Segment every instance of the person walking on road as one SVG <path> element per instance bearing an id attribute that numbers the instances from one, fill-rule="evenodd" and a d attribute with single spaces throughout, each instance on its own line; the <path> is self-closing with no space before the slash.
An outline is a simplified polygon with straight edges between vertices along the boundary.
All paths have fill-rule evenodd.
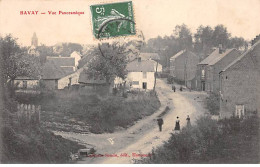
<path id="1" fill-rule="evenodd" d="M 162 118 L 158 118 L 157 121 L 159 127 L 159 131 L 162 131 L 162 127 L 163 123 L 164 123 Z"/>
<path id="2" fill-rule="evenodd" d="M 180 128 L 180 121 L 178 115 L 177 117 L 176 124 L 175 125 L 175 129 L 173 130 L 178 130 L 179 132 Z"/>
<path id="3" fill-rule="evenodd" d="M 175 85 L 172 85 L 172 89 L 175 93 L 176 89 Z"/>
<path id="4" fill-rule="evenodd" d="M 187 121 L 187 127 L 190 128 L 191 126 L 191 124 L 189 114 L 186 119 Z"/>

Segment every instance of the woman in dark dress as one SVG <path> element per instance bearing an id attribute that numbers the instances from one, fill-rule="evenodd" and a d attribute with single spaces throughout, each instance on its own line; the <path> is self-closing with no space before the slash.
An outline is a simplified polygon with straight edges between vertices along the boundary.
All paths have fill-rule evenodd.
<path id="1" fill-rule="evenodd" d="M 180 121 L 177 119 L 180 117 L 177 117 L 176 124 L 175 125 L 175 129 L 173 130 L 180 130 Z"/>

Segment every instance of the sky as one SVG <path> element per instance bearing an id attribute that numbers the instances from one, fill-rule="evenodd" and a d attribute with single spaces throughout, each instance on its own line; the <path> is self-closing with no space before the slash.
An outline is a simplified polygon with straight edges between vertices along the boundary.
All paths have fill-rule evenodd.
<path id="1" fill-rule="evenodd" d="M 256 35 L 260 34 L 260 19 L 259 15 L 260 7 L 260 0 L 132 0 L 133 4 L 135 21 L 137 29 L 142 31 L 146 40 L 159 36 L 171 35 L 176 25 L 186 24 L 194 34 L 199 25 L 209 25 L 213 27 L 219 24 L 223 24 L 233 36 L 242 37 L 248 40 L 253 39 Z M 9 33 L 18 38 L 19 44 L 26 46 L 30 45 L 33 32 L 36 32 L 38 38 L 39 44 L 53 45 L 59 42 L 72 42 L 84 44 L 93 44 L 99 41 L 93 38 L 90 5 L 115 2 L 121 2 L 126 0 L 53 0 L 0 0 L 0 34 L 3 36 Z M 41 12 L 56 11 L 72 11 L 85 12 L 81 16 L 75 15 L 20 15 L 20 11 L 37 11 Z"/>

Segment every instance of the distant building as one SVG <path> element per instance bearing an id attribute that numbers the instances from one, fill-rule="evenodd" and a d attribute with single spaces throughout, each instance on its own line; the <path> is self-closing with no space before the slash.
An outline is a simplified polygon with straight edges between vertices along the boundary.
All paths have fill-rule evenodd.
<path id="1" fill-rule="evenodd" d="M 37 49 L 38 45 L 38 39 L 35 32 L 34 31 L 33 36 L 31 40 L 31 45 L 28 50 L 28 54 L 36 56 L 39 56 L 39 53 Z"/>
<path id="2" fill-rule="evenodd" d="M 140 89 L 147 90 L 152 90 L 154 86 L 155 76 L 154 62 L 153 62 L 149 60 L 142 60 L 140 56 L 139 58 L 129 63 L 126 68 L 128 72 L 127 79 L 128 85 L 129 83 L 130 88 Z"/>
<path id="3" fill-rule="evenodd" d="M 34 31 L 33 36 L 31 42 L 31 46 L 38 47 L 38 39 L 35 32 Z"/>
<path id="4" fill-rule="evenodd" d="M 260 39 L 258 42 L 254 41 L 252 47 L 243 54 L 236 59 L 221 71 L 219 75 L 220 79 L 220 114 L 221 118 L 236 116 L 240 117 L 244 115 L 250 115 L 251 112 L 259 112 L 260 108 L 259 97 L 260 93 L 259 89 L 260 89 L 259 81 L 260 71 Z"/>
<path id="5" fill-rule="evenodd" d="M 196 69 L 197 65 L 199 62 L 199 57 L 195 54 L 191 52 L 186 50 L 182 50 L 170 58 L 170 75 L 174 77 L 176 81 L 177 80 L 180 81 L 186 84 L 186 86 L 190 88 L 195 88 L 194 79 L 196 75 Z"/>
<path id="6" fill-rule="evenodd" d="M 211 54 L 197 65 L 197 67 L 196 86 L 197 90 L 210 92 L 219 93 L 219 72 L 221 71 L 229 64 L 240 56 L 240 52 L 239 52 L 235 49 L 227 49 L 225 52 L 221 47 L 214 50 Z"/>

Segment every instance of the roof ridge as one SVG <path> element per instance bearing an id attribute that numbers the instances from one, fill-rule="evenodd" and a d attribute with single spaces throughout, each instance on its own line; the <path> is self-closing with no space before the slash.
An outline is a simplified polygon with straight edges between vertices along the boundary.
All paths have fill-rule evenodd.
<path id="1" fill-rule="evenodd" d="M 234 65 L 240 60 L 246 56 L 249 52 L 253 51 L 254 48 L 259 44 L 260 44 L 260 40 L 258 41 L 250 48 L 236 59 L 229 64 L 222 70 L 221 69 L 220 73 L 225 71 Z"/>

